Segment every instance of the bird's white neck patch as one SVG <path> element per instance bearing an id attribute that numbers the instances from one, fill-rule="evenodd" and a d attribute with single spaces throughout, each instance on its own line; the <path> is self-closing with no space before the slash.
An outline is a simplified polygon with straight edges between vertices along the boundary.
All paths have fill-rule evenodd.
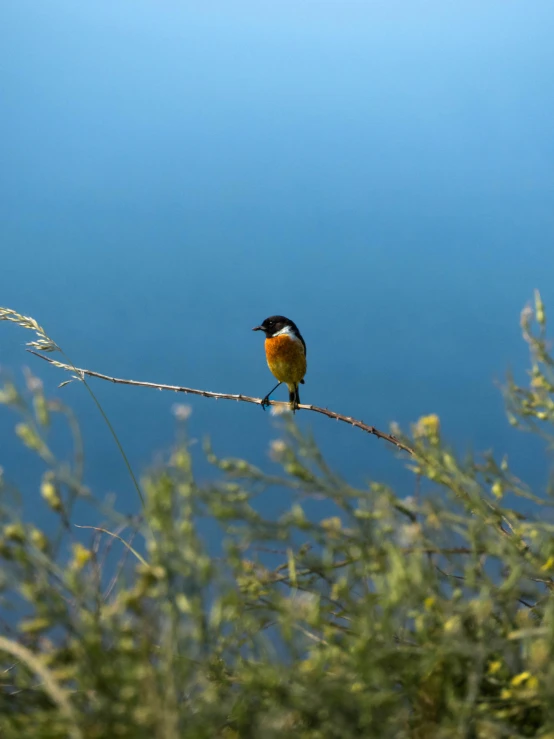
<path id="1" fill-rule="evenodd" d="M 272 335 L 272 339 L 273 338 L 277 336 L 286 335 L 295 340 L 299 341 L 298 337 L 296 335 L 293 330 L 290 326 L 286 326 L 280 330 Z"/>
<path id="2" fill-rule="evenodd" d="M 286 326 L 276 333 L 270 338 L 274 339 L 277 336 L 287 336 L 294 341 L 299 341 L 297 342 L 302 343 L 291 327 L 292 326 Z"/>

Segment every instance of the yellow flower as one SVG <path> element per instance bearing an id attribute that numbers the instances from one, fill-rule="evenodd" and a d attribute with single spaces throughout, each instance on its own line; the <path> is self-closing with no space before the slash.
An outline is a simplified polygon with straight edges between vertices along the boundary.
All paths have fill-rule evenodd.
<path id="1" fill-rule="evenodd" d="M 332 532 L 340 531 L 341 527 L 341 522 L 340 518 L 335 516 L 325 519 L 320 522 L 321 527 L 326 530 Z"/>
<path id="2" fill-rule="evenodd" d="M 529 671 L 525 671 L 513 677 L 511 681 L 512 686 L 516 687 L 527 681 L 531 677 L 531 673 Z"/>
<path id="3" fill-rule="evenodd" d="M 63 507 L 62 502 L 57 490 L 56 486 L 47 473 L 44 477 L 40 488 L 40 492 L 43 498 L 54 511 L 60 511 Z"/>
<path id="4" fill-rule="evenodd" d="M 71 564 L 71 568 L 75 571 L 80 571 L 88 562 L 92 556 L 92 552 L 79 543 L 75 543 L 73 546 L 73 560 Z"/>
<path id="5" fill-rule="evenodd" d="M 514 687 L 523 686 L 528 691 L 536 691 L 539 684 L 538 679 L 534 676 L 528 671 L 525 671 L 513 677 L 510 684 Z"/>
<path id="6" fill-rule="evenodd" d="M 544 307 L 539 291 L 535 289 L 535 313 L 537 321 L 539 325 L 544 326 L 546 320 L 545 316 Z"/>
<path id="7" fill-rule="evenodd" d="M 497 480 L 493 484 L 491 490 L 492 494 L 498 499 L 502 498 L 503 492 L 503 490 L 501 482 Z"/>
<path id="8" fill-rule="evenodd" d="M 422 416 L 417 422 L 415 430 L 415 436 L 427 438 L 433 440 L 437 440 L 440 432 L 440 420 L 437 414 L 431 414 L 426 416 Z"/>
<path id="9" fill-rule="evenodd" d="M 445 633 L 450 634 L 456 633 L 460 630 L 461 624 L 460 616 L 456 615 L 449 618 L 444 624 L 444 629 Z"/>

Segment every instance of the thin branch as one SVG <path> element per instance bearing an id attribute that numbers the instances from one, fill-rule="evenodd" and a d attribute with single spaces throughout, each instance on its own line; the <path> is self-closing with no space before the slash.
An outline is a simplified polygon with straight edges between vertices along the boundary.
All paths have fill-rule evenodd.
<path id="1" fill-rule="evenodd" d="M 138 559 L 145 568 L 150 569 L 150 566 L 144 558 L 124 539 L 116 533 L 110 531 L 104 528 L 90 525 L 82 525 L 74 524 L 75 528 L 89 529 L 109 535 L 109 536 L 118 540 Z"/>
<path id="2" fill-rule="evenodd" d="M 29 349 L 30 353 L 57 367 L 74 373 L 78 376 L 90 376 L 117 384 L 145 387 L 201 396 L 209 398 L 238 401 L 261 405 L 262 399 L 239 394 L 221 393 L 170 385 L 124 379 L 113 377 L 86 369 L 75 368 L 69 365 L 62 363 Z M 304 404 L 299 404 L 297 409 L 319 413 L 333 419 L 349 424 L 390 443 L 412 455 L 414 451 L 394 436 L 381 431 L 373 426 L 364 423 L 351 417 L 340 414 L 325 408 Z M 268 404 L 279 407 L 290 407 L 289 403 L 270 400 Z"/>

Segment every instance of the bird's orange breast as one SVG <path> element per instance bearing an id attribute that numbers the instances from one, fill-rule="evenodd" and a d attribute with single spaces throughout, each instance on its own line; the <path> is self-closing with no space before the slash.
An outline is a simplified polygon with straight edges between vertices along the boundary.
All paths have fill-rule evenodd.
<path id="1" fill-rule="evenodd" d="M 269 368 L 278 381 L 297 384 L 301 381 L 306 373 L 307 365 L 304 349 L 301 341 L 293 339 L 286 335 L 280 335 L 270 338 L 266 338 L 265 343 L 265 348 L 267 361 Z"/>

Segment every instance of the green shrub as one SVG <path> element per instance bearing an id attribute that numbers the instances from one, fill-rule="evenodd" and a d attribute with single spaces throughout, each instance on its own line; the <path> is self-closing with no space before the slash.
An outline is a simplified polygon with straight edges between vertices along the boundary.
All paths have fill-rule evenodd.
<path id="1" fill-rule="evenodd" d="M 0 736 L 97 739 L 256 738 L 348 739 L 352 737 L 431 738 L 554 737 L 554 673 L 553 524 L 548 521 L 549 498 L 535 495 L 511 473 L 507 461 L 488 456 L 459 460 L 443 441 L 437 416 L 422 417 L 407 437 L 394 430 L 415 453 L 398 455 L 413 470 L 415 495 L 407 499 L 377 481 L 357 491 L 329 470 L 312 440 L 301 434 L 289 416 L 282 416 L 283 436 L 271 445 L 271 455 L 282 471 L 272 476 L 239 459 L 218 459 L 207 445 L 208 458 L 219 470 L 211 484 L 196 483 L 182 411 L 175 444 L 166 461 L 147 474 L 141 484 L 145 505 L 141 517 L 127 518 L 96 501 L 82 483 L 82 450 L 75 418 L 59 401 L 46 399 L 40 381 L 28 374 L 26 392 L 7 382 L 1 390 L 0 400 L 22 414 L 16 432 L 23 443 L 42 457 L 48 468 L 36 492 L 59 520 L 59 533 L 51 537 L 14 513 L 13 492 L 5 478 L 1 478 L 0 583 L 4 616 L 0 638 Z M 528 389 L 507 381 L 506 396 L 510 424 L 547 437 L 554 417 L 554 362 L 547 351 L 544 311 L 538 295 L 534 311 L 524 310 L 521 326 L 530 348 L 532 365 Z M 51 414 L 65 413 L 75 436 L 75 459 L 58 461 L 48 440 Z M 270 491 L 290 495 L 291 508 L 277 520 L 264 519 L 255 498 Z M 105 523 L 89 531 L 74 527 L 74 501 L 89 502 Z M 310 496 L 323 496 L 336 510 L 321 521 L 307 516 L 302 508 Z M 216 548 L 202 541 L 206 517 L 221 537 Z M 519 514 L 517 498 L 524 498 L 533 518 Z"/>

